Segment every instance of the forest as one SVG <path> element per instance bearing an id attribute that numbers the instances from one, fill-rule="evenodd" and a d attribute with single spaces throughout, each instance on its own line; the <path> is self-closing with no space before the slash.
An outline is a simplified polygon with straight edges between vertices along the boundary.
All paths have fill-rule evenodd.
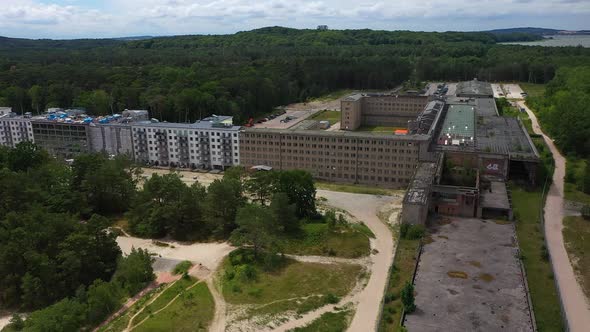
<path id="1" fill-rule="evenodd" d="M 579 47 L 550 48 L 497 44 L 502 41 L 535 37 L 479 32 L 427 32 L 352 30 L 301 30 L 278 27 L 270 27 L 228 35 L 205 35 L 166 37 L 132 41 L 116 40 L 83 40 L 61 41 L 0 38 L 0 105 L 12 107 L 17 113 L 31 112 L 38 113 L 49 107 L 85 107 L 90 114 L 107 114 L 120 112 L 125 109 L 149 109 L 152 117 L 169 121 L 188 122 L 212 114 L 233 115 L 237 124 L 250 117 L 267 113 L 277 106 L 302 101 L 341 89 L 389 89 L 405 81 L 444 80 L 453 81 L 477 78 L 488 81 L 521 81 L 544 84 L 553 78 L 557 69 L 565 65 L 581 65 L 590 61 L 590 50 Z"/>
<path id="2" fill-rule="evenodd" d="M 96 326 L 123 305 L 124 301 L 141 291 L 154 277 L 152 266 L 153 260 L 149 253 L 140 249 L 123 256 L 116 241 L 117 231 L 110 227 L 116 219 L 125 218 L 129 221 L 129 233 L 146 238 L 166 238 L 187 241 L 229 240 L 236 245 L 252 245 L 255 254 L 263 252 L 279 253 L 281 243 L 301 236 L 301 226 L 307 220 L 327 221 L 316 211 L 315 200 L 316 189 L 311 175 L 303 170 L 260 172 L 247 176 L 245 169 L 238 167 L 227 170 L 222 178 L 214 181 L 206 188 L 198 183 L 188 186 L 174 173 L 144 178 L 133 164 L 123 157 L 110 158 L 101 154 L 79 155 L 71 166 L 60 162 L 32 143 L 23 141 L 14 148 L 0 147 L 0 265 L 0 309 L 33 311 L 25 321 L 15 315 L 9 330 L 46 331 L 72 331 Z"/>

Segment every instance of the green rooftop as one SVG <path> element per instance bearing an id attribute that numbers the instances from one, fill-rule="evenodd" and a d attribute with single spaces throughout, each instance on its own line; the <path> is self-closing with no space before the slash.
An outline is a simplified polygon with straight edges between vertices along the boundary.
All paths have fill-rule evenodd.
<path id="1" fill-rule="evenodd" d="M 450 105 L 441 130 L 441 136 L 451 135 L 451 138 L 460 138 L 475 137 L 475 109 L 473 106 L 465 105 Z"/>

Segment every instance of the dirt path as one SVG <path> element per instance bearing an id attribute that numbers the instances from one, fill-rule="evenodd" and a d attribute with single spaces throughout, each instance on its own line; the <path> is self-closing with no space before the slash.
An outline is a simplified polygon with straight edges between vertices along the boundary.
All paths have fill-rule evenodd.
<path id="1" fill-rule="evenodd" d="M 577 280 L 573 269 L 565 248 L 562 234 L 564 213 L 564 189 L 565 159 L 556 147 L 551 139 L 543 133 L 535 115 L 521 100 L 518 103 L 520 107 L 524 107 L 532 121 L 533 131 L 537 134 L 543 135 L 555 161 L 555 170 L 553 176 L 553 182 L 549 190 L 544 211 L 545 221 L 545 234 L 551 256 L 556 279 L 557 281 L 568 323 L 571 331 L 587 331 L 590 327 L 590 307 L 580 285 Z"/>
<path id="2" fill-rule="evenodd" d="M 332 264 L 355 264 L 359 265 L 366 266 L 370 263 L 370 257 L 356 259 L 352 258 L 344 258 L 328 256 L 307 256 L 291 255 L 287 254 L 286 257 L 291 258 L 300 262 L 309 263 Z"/>
<path id="3" fill-rule="evenodd" d="M 335 306 L 340 306 L 351 301 L 357 303 L 356 312 L 349 327 L 348 331 L 363 331 L 367 330 L 374 331 L 378 325 L 377 319 L 381 309 L 381 302 L 388 280 L 388 272 L 393 259 L 393 238 L 389 228 L 377 217 L 380 207 L 390 202 L 392 197 L 337 192 L 318 190 L 318 196 L 327 198 L 327 204 L 347 211 L 357 219 L 363 221 L 371 230 L 375 234 L 376 238 L 372 240 L 373 246 L 377 253 L 370 256 L 370 277 L 366 285 L 362 290 L 352 291 L 349 296 L 341 300 L 339 304 L 326 306 L 305 315 L 298 319 L 290 321 L 278 327 L 274 331 L 286 331 L 293 328 L 307 325 L 325 313 L 333 311 Z M 315 259 L 308 256 L 306 259 Z M 327 259 L 322 256 L 322 260 Z"/>

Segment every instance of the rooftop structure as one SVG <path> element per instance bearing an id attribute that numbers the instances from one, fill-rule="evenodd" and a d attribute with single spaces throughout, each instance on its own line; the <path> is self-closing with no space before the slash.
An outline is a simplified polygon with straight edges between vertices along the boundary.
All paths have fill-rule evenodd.
<path id="1" fill-rule="evenodd" d="M 483 98 L 487 97 L 489 98 L 493 98 L 493 90 L 490 83 L 479 81 L 476 79 L 470 81 L 461 82 L 457 84 L 456 92 L 456 96 L 461 97 L 470 97 Z"/>
<path id="2" fill-rule="evenodd" d="M 8 115 L 8 114 L 12 113 L 12 108 L 10 107 L 0 107 L 0 116 Z"/>
<path id="3" fill-rule="evenodd" d="M 441 132 L 438 141 L 439 145 L 445 145 L 466 146 L 473 145 L 473 142 L 475 134 L 475 107 L 467 105 L 449 105 L 449 107 L 444 121 L 442 125 Z"/>

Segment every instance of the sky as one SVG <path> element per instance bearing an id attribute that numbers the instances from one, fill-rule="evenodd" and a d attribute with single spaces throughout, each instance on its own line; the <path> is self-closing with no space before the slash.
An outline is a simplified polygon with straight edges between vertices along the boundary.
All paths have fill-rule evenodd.
<path id="1" fill-rule="evenodd" d="M 365 28 L 387 30 L 444 31 L 469 31 L 526 26 L 574 30 L 590 29 L 590 0 L 391 0 L 387 1 L 337 0 L 156 0 L 0 0 L 0 36 L 28 38 L 53 38 L 57 39 L 122 37 L 151 35 L 156 36 L 192 34 L 224 34 L 270 26 L 283 26 L 297 28 L 314 28 L 318 25 L 325 24 L 334 29 L 352 29 Z"/>

